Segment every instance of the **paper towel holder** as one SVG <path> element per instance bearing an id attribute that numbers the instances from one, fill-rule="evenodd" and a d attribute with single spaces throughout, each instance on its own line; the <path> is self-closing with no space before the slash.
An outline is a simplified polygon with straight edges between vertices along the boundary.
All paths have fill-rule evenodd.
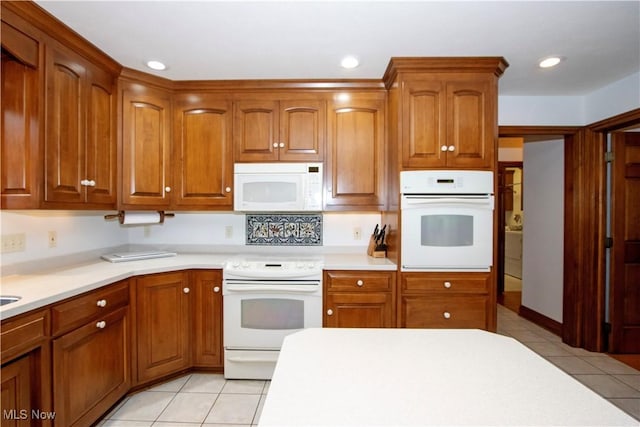
<path id="1" fill-rule="evenodd" d="M 105 221 L 106 220 L 110 220 L 115 219 L 117 218 L 120 224 L 123 224 L 125 219 L 125 212 L 124 210 L 120 210 L 117 214 L 108 214 L 104 216 Z M 167 213 L 164 211 L 157 211 L 159 215 L 159 222 L 160 224 L 164 223 L 164 219 L 170 217 L 174 217 L 176 213 Z"/>

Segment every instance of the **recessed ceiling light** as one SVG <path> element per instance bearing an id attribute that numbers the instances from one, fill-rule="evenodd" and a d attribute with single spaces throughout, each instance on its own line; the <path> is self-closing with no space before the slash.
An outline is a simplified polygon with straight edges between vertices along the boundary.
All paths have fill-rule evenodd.
<path id="1" fill-rule="evenodd" d="M 159 61 L 151 60 L 146 63 L 146 65 L 150 68 L 154 70 L 161 71 L 165 70 L 167 67 L 165 64 Z"/>
<path id="2" fill-rule="evenodd" d="M 352 56 L 347 56 L 342 59 L 341 64 L 342 67 L 348 69 L 356 68 L 359 64 L 359 60 L 356 57 Z"/>
<path id="3" fill-rule="evenodd" d="M 542 59 L 539 63 L 539 67 L 544 68 L 548 68 L 553 67 L 559 64 L 559 63 L 564 59 L 558 56 L 552 56 Z"/>

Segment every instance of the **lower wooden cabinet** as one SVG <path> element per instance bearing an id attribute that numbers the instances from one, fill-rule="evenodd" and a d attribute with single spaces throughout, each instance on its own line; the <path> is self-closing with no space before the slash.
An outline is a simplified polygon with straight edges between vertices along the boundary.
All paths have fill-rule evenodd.
<path id="1" fill-rule="evenodd" d="M 55 426 L 90 426 L 130 390 L 131 383 L 130 360 L 130 333 L 129 282 L 125 280 L 55 305 L 51 309 L 52 316 L 53 378 L 53 404 L 56 415 Z"/>
<path id="2" fill-rule="evenodd" d="M 495 331 L 495 313 L 496 309 L 495 294 L 492 288 L 492 273 L 401 273 L 399 291 L 398 326 L 410 328 L 475 328 Z"/>
<path id="3" fill-rule="evenodd" d="M 130 387 L 129 338 L 129 307 L 125 306 L 111 312 L 53 341 L 54 368 L 53 373 L 55 420 L 55 426 L 90 426 L 123 396 L 127 393 Z"/>
<path id="4" fill-rule="evenodd" d="M 192 366 L 200 368 L 223 368 L 223 348 L 222 335 L 223 331 L 222 324 L 223 320 L 222 305 L 222 270 L 192 270 L 191 275 L 191 282 L 194 292 L 195 299 L 193 309 L 193 332 L 192 341 L 193 361 Z"/>
<path id="5" fill-rule="evenodd" d="M 370 328 L 394 326 L 394 294 L 396 273 L 387 271 L 325 271 L 323 283 L 325 288 L 324 297 L 324 327 L 366 327 Z"/>
<path id="6" fill-rule="evenodd" d="M 51 399 L 51 350 L 49 338 L 50 324 L 49 310 L 38 310 L 3 321 L 0 330 L 2 348 L 0 356 L 2 364 L 0 370 L 1 406 L 2 416 L 0 426 L 8 426 L 51 426 L 53 414 Z"/>
<path id="7" fill-rule="evenodd" d="M 135 279 L 136 305 L 136 347 L 137 351 L 136 384 L 144 383 L 170 374 L 189 367 L 191 360 L 189 348 L 191 303 L 190 293 L 191 289 L 188 278 L 188 271 L 162 273 L 140 276 Z"/>

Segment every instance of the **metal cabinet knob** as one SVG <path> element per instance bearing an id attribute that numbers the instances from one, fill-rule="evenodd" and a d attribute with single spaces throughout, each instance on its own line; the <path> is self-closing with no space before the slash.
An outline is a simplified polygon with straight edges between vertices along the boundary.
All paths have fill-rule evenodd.
<path id="1" fill-rule="evenodd" d="M 229 193 L 232 191 L 231 187 L 226 187 L 225 190 L 228 194 Z"/>
<path id="2" fill-rule="evenodd" d="M 448 150 L 448 147 L 446 145 L 442 145 L 441 147 L 441 151 L 443 151 L 444 152 Z"/>
<path id="3" fill-rule="evenodd" d="M 364 284 L 363 280 L 357 280 L 356 284 L 358 285 L 356 286 L 362 287 Z"/>
<path id="4" fill-rule="evenodd" d="M 188 294 L 190 292 L 190 288 L 186 287 L 184 288 L 183 289 L 183 293 Z"/>
<path id="5" fill-rule="evenodd" d="M 444 287 L 448 289 L 451 288 L 452 285 L 451 282 L 445 281 L 443 285 L 444 285 Z"/>
<path id="6" fill-rule="evenodd" d="M 215 293 L 219 293 L 220 291 L 220 287 L 216 286 L 213 288 L 213 290 Z"/>
<path id="7" fill-rule="evenodd" d="M 104 299 L 100 300 L 98 300 L 96 304 L 99 307 L 106 307 L 107 303 L 108 302 Z"/>
<path id="8" fill-rule="evenodd" d="M 106 322 L 104 321 L 99 321 L 96 323 L 96 327 L 100 329 L 104 329 L 106 326 Z"/>
<path id="9" fill-rule="evenodd" d="M 452 145 L 451 144 L 448 148 L 448 151 L 452 152 L 455 151 L 455 147 Z"/>
<path id="10" fill-rule="evenodd" d="M 333 311 L 332 309 L 328 309 L 327 311 L 327 315 L 331 316 L 332 314 L 333 316 Z"/>
<path id="11" fill-rule="evenodd" d="M 449 312 L 445 312 L 444 311 L 443 316 L 445 319 L 449 319 L 451 318 L 451 314 Z"/>

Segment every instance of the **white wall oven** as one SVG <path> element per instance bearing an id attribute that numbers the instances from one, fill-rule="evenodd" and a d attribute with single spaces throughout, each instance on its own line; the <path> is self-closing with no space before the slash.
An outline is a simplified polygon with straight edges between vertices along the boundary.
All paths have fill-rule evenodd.
<path id="1" fill-rule="evenodd" d="M 480 171 L 423 170 L 401 172 L 401 270 L 418 272 L 439 271 L 489 271 L 493 263 L 493 216 L 494 206 L 493 171 Z"/>
<path id="2" fill-rule="evenodd" d="M 246 379 L 271 379 L 284 337 L 291 333 L 310 327 L 322 327 L 322 262 L 317 259 L 290 259 L 254 257 L 243 257 L 226 262 L 223 271 L 224 369 L 225 378 Z"/>

